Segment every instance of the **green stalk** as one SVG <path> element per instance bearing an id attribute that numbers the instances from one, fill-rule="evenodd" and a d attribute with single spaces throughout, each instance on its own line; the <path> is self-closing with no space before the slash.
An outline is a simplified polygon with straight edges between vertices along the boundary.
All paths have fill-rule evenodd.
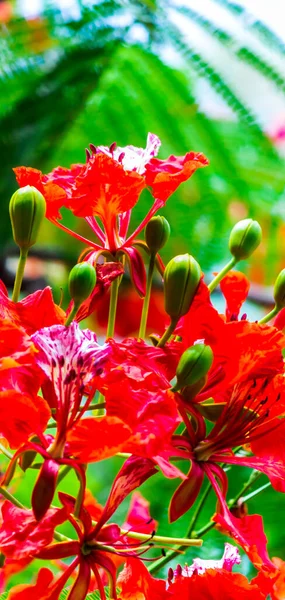
<path id="1" fill-rule="evenodd" d="M 18 302 L 19 297 L 21 289 L 23 277 L 24 275 L 25 266 L 28 254 L 28 249 L 20 249 L 20 255 L 18 264 L 17 269 L 14 285 L 12 297 L 12 301 L 17 302 Z"/>
<path id="2" fill-rule="evenodd" d="M 279 313 L 280 309 L 279 309 L 275 306 L 271 311 L 258 321 L 259 324 L 263 324 L 268 322 L 273 318 Z"/>
<path id="3" fill-rule="evenodd" d="M 195 511 L 190 522 L 186 537 L 192 537 L 192 534 L 194 530 L 196 523 L 203 508 L 209 494 L 212 488 L 211 482 L 208 482 L 202 495 L 198 503 Z"/>
<path id="4" fill-rule="evenodd" d="M 8 451 L 5 447 L 5 446 L 0 443 L 0 450 L 7 458 L 11 460 L 13 458 L 13 454 Z"/>
<path id="5" fill-rule="evenodd" d="M 157 345 L 157 347 L 163 347 L 170 337 L 174 331 L 178 321 L 178 319 L 173 319 Z"/>
<path id="6" fill-rule="evenodd" d="M 74 319 L 77 313 L 80 306 L 81 305 L 77 304 L 73 306 L 73 308 L 67 318 L 65 322 L 65 326 L 68 327 Z"/>
<path id="7" fill-rule="evenodd" d="M 194 539 L 201 538 L 210 530 L 215 527 L 215 523 L 211 520 L 198 531 L 194 532 L 193 529 L 211 488 L 211 483 L 206 488 L 197 508 L 194 513 L 185 539 L 186 541 L 191 532 Z M 236 496 L 228 502 L 229 509 L 234 506 L 242 496 L 245 502 L 271 485 L 270 482 L 259 488 L 247 496 L 244 497 L 244 492 L 254 484 L 257 479 L 261 476 L 261 473 L 257 471 L 253 471 L 247 482 L 243 486 Z M 178 553 L 186 549 L 185 545 L 181 544 L 176 550 L 167 551 L 166 555 L 154 562 L 149 568 L 150 573 L 155 573 L 172 559 L 177 557 L 177 553 Z"/>
<path id="8" fill-rule="evenodd" d="M 146 293 L 144 300 L 142 311 L 141 318 L 139 333 L 139 338 L 144 339 L 146 330 L 147 320 L 148 315 L 150 298 L 152 282 L 154 270 L 155 262 L 155 254 L 151 254 L 149 264 L 148 272 L 147 276 Z"/>
<path id="9" fill-rule="evenodd" d="M 215 277 L 208 286 L 210 293 L 215 289 L 226 274 L 235 266 L 238 261 L 235 257 L 232 257 L 232 258 Z"/>
<path id="10" fill-rule="evenodd" d="M 118 291 L 121 279 L 121 277 L 117 277 L 112 283 L 111 286 L 111 290 L 109 310 L 108 324 L 106 337 L 108 338 L 114 336 L 115 323 L 117 306 L 118 295 Z"/>

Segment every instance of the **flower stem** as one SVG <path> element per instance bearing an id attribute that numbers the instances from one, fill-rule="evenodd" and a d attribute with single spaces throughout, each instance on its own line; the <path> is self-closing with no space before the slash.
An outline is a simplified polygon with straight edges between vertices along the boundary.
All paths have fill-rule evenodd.
<path id="1" fill-rule="evenodd" d="M 146 329 L 150 298 L 152 282 L 154 270 L 155 262 L 155 254 L 151 254 L 149 264 L 147 279 L 146 290 L 146 294 L 144 300 L 142 311 L 141 318 L 139 333 L 139 338 L 145 339 Z"/>
<path id="2" fill-rule="evenodd" d="M 189 526 L 186 536 L 191 537 L 195 527 L 197 521 L 203 508 L 209 494 L 212 488 L 211 482 L 208 482 L 204 491 L 198 503 L 191 520 Z"/>
<path id="3" fill-rule="evenodd" d="M 28 254 L 28 249 L 20 249 L 20 255 L 18 264 L 17 269 L 14 285 L 12 297 L 12 301 L 17 302 L 18 302 L 24 274 L 25 266 Z"/>
<path id="4" fill-rule="evenodd" d="M 194 539 L 198 539 L 204 536 L 210 530 L 215 527 L 215 523 L 211 520 L 196 532 L 192 531 L 209 492 L 211 488 L 211 484 L 206 486 L 204 493 L 196 510 L 192 518 L 187 535 L 189 535 L 190 530 Z M 166 553 L 166 555 L 154 562 L 149 568 L 150 573 L 155 573 L 172 559 L 176 557 L 179 552 L 184 551 L 187 546 L 185 545 L 186 537 L 184 542 L 175 550 L 171 550 Z M 230 500 L 228 504 L 229 508 L 233 507 L 241 497 L 243 497 L 245 491 L 252 486 L 255 481 L 262 475 L 259 471 L 254 471 L 238 493 L 234 498 Z M 259 488 L 243 498 L 245 501 L 256 495 L 271 485 L 270 482 Z"/>
<path id="5" fill-rule="evenodd" d="M 215 289 L 226 274 L 235 266 L 238 261 L 235 257 L 232 257 L 232 258 L 223 268 L 215 277 L 210 283 L 208 287 L 210 293 Z"/>
<path id="6" fill-rule="evenodd" d="M 101 402 L 101 403 L 92 404 L 88 407 L 88 411 L 93 410 L 99 410 L 104 409 L 106 408 L 106 404 L 105 402 Z M 104 397 L 101 393 L 100 395 L 103 397 Z M 103 413 L 100 414 L 104 414 L 104 411 Z"/>
<path id="7" fill-rule="evenodd" d="M 260 493 L 266 489 L 271 486 L 271 482 L 267 482 L 262 486 L 259 488 L 258 488 L 247 495 L 245 496 L 243 496 L 243 501 L 246 502 Z"/>
<path id="8" fill-rule="evenodd" d="M 106 337 L 108 338 L 114 336 L 115 325 L 116 311 L 117 309 L 118 291 L 120 283 L 121 277 L 117 277 L 112 283 L 111 286 L 111 290 L 109 310 L 108 324 Z"/>
<path id="9" fill-rule="evenodd" d="M 263 324 L 268 322 L 277 315 L 280 309 L 279 309 L 275 306 L 272 310 L 258 321 L 259 324 Z"/>
<path id="10" fill-rule="evenodd" d="M 178 321 L 178 319 L 173 319 L 165 332 L 161 338 L 157 345 L 157 347 L 163 347 L 170 337 L 174 331 Z"/>
<path id="11" fill-rule="evenodd" d="M 77 304 L 73 306 L 73 308 L 69 314 L 65 322 L 65 326 L 68 327 L 74 319 L 78 311 L 80 305 Z"/>
<path id="12" fill-rule="evenodd" d="M 13 458 L 13 454 L 11 454 L 0 442 L 0 450 L 5 456 L 11 460 Z"/>
<path id="13" fill-rule="evenodd" d="M 15 506 L 16 506 L 19 508 L 27 510 L 26 507 L 11 494 L 8 491 L 5 487 L 0 486 L 0 494 L 1 494 Z"/>

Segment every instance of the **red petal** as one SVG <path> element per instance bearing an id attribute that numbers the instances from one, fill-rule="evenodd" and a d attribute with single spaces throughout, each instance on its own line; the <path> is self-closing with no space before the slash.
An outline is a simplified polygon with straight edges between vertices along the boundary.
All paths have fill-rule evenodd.
<path id="1" fill-rule="evenodd" d="M 169 511 L 169 518 L 170 522 L 174 522 L 181 516 L 190 509 L 197 497 L 200 491 L 204 477 L 204 473 L 198 464 L 193 461 L 187 479 L 183 481 L 176 490 L 171 500 Z"/>
<path id="2" fill-rule="evenodd" d="M 202 153 L 189 152 L 184 157 L 177 157 L 173 155 L 164 160 L 152 158 L 146 166 L 146 172 L 145 174 L 147 185 L 151 186 L 154 197 L 166 201 L 169 196 L 175 191 L 180 184 L 190 178 L 197 169 L 208 165 L 208 161 Z"/>
<path id="3" fill-rule="evenodd" d="M 247 297 L 249 291 L 250 283 L 246 276 L 242 273 L 237 271 L 231 271 L 220 281 L 220 288 L 225 298 L 226 302 L 226 313 L 227 321 L 236 320 L 239 314 L 241 306 L 245 301 Z"/>
<path id="4" fill-rule="evenodd" d="M 78 424 L 74 426 L 67 436 L 68 445 L 70 454 L 82 462 L 95 462 L 113 456 L 124 448 L 125 443 L 131 436 L 131 429 L 120 419 L 113 417 L 104 417 L 101 419 L 96 419 L 90 418 L 81 419 Z"/>
<path id="5" fill-rule="evenodd" d="M 13 390 L 0 392 L 0 429 L 2 434 L 8 441 L 11 448 L 16 448 L 28 440 L 31 434 L 36 434 L 44 431 L 51 415 L 48 405 L 44 399 L 39 396 L 34 398 Z"/>
<path id="6" fill-rule="evenodd" d="M 37 521 L 40 521 L 45 515 L 51 504 L 55 492 L 59 466 L 53 459 L 49 460 L 45 460 L 42 466 L 35 484 L 34 487 L 32 497 L 32 505 L 34 514 Z"/>
<path id="7" fill-rule="evenodd" d="M 42 520 L 38 523 L 35 519 L 32 511 L 18 508 L 14 506 L 9 502 L 5 500 L 2 509 L 3 522 L 0 531 L 0 547 L 5 556 L 21 560 L 27 557 L 36 556 L 38 552 L 52 541 L 55 527 L 62 523 L 66 520 L 66 513 L 65 509 L 50 509 Z"/>

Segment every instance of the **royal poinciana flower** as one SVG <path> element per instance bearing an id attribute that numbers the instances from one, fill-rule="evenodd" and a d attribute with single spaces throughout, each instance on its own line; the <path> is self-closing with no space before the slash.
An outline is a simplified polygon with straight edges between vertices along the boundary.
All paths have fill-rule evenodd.
<path id="1" fill-rule="evenodd" d="M 14 169 L 19 186 L 32 185 L 44 194 L 47 204 L 47 216 L 52 222 L 89 246 L 90 251 L 84 254 L 84 260 L 90 260 L 93 264 L 102 252 L 112 260 L 118 260 L 123 253 L 129 263 L 131 276 L 138 291 L 144 296 L 145 290 L 145 268 L 140 254 L 134 245 L 135 239 L 155 213 L 163 206 L 170 195 L 200 167 L 206 166 L 208 162 L 203 154 L 191 152 L 182 157 L 171 156 L 167 159 L 161 160 L 155 158 L 160 146 L 160 140 L 155 134 L 148 134 L 146 149 L 129 146 L 121 148 L 113 144 L 109 147 L 90 145 L 91 151 L 87 153 L 87 163 L 74 165 L 69 169 L 58 167 L 48 175 L 44 175 L 36 169 L 21 167 Z M 82 237 L 78 233 L 71 231 L 60 222 L 61 217 L 59 210 L 64 206 L 68 208 L 77 216 L 83 217 L 99 240 L 99 244 Z M 146 187 L 150 188 L 155 200 L 153 205 L 140 225 L 132 234 L 128 235 L 131 212 L 138 200 L 141 192 Z M 99 225 L 98 218 L 103 226 Z"/>
<path id="2" fill-rule="evenodd" d="M 251 455 L 246 457 L 234 454 L 233 449 L 239 446 L 252 444 L 251 449 L 255 447 L 256 441 L 262 438 L 268 432 L 277 431 L 282 423 L 278 417 L 285 413 L 284 403 L 280 402 L 279 415 L 276 414 L 276 402 L 280 401 L 280 396 L 274 394 L 270 396 L 267 389 L 268 379 L 263 377 L 234 385 L 230 398 L 222 405 L 220 414 L 210 432 L 207 433 L 204 419 L 194 407 L 187 406 L 187 411 L 195 417 L 196 426 L 195 430 L 185 411 L 184 420 L 187 429 L 183 435 L 177 435 L 173 437 L 173 443 L 180 457 L 188 458 L 191 464 L 187 479 L 183 481 L 174 494 L 170 507 L 170 517 L 172 521 L 178 518 L 191 507 L 198 495 L 205 475 L 208 477 L 221 504 L 227 493 L 227 478 L 221 464 L 229 464 L 245 466 L 258 470 L 267 475 L 275 489 L 284 492 L 285 465 L 284 452 L 276 453 L 273 461 L 271 455 L 267 453 Z"/>
<path id="3" fill-rule="evenodd" d="M 43 328 L 58 324 L 63 325 L 67 316 L 72 309 L 73 305 L 72 300 L 66 312 L 54 302 L 50 286 L 38 291 L 27 296 L 18 302 L 14 302 L 9 298 L 7 289 L 4 284 L 0 280 L 0 319 L 7 319 L 11 321 L 15 324 L 24 328 L 26 332 L 30 335 Z M 96 284 L 92 293 L 82 304 L 76 315 L 76 321 L 81 321 L 90 315 L 95 309 L 98 303 L 106 294 L 113 280 L 123 273 L 123 266 L 119 263 L 110 262 L 105 264 L 96 266 Z"/>
<path id="4" fill-rule="evenodd" d="M 148 460 L 128 459 L 115 478 L 108 500 L 103 511 L 95 507 L 90 496 L 81 508 L 78 518 L 74 516 L 76 500 L 71 496 L 59 492 L 59 497 L 64 508 L 49 511 L 39 525 L 30 511 L 22 511 L 6 503 L 5 510 L 9 516 L 3 523 L 0 533 L 0 548 L 8 558 L 40 558 L 46 560 L 55 560 L 73 557 L 72 562 L 66 568 L 61 577 L 54 579 L 42 576 L 48 585 L 49 597 L 46 589 L 37 583 L 38 600 L 49 598 L 57 600 L 60 592 L 72 574 L 76 573 L 75 581 L 68 595 L 68 600 L 84 600 L 88 591 L 92 574 L 95 576 L 101 599 L 106 600 L 104 588 L 104 572 L 108 575 L 111 597 L 116 599 L 116 573 L 118 564 L 128 556 L 141 556 L 148 548 L 149 544 L 137 542 L 132 538 L 132 521 L 139 527 L 136 531 L 145 530 L 148 534 L 151 542 L 154 523 L 145 505 L 138 502 L 132 506 L 134 514 L 129 513 L 127 530 L 122 530 L 117 524 L 106 524 L 126 496 L 143 483 L 154 471 Z M 71 540 L 51 543 L 55 527 L 67 518 L 77 534 L 77 540 Z M 23 587 L 27 594 L 34 586 Z M 16 589 L 12 597 L 17 598 Z"/>
<path id="5" fill-rule="evenodd" d="M 193 302 L 178 331 L 182 338 L 182 343 L 184 350 L 199 340 L 211 346 L 214 356 L 214 362 L 208 374 L 206 384 L 195 398 L 195 402 L 201 402 L 211 397 L 217 402 L 223 401 L 229 394 L 236 383 L 259 377 L 265 376 L 270 378 L 278 372 L 283 373 L 283 360 L 281 351 L 285 346 L 285 336 L 274 327 L 249 322 L 245 319 L 226 321 L 224 316 L 219 314 L 211 302 L 209 291 L 205 283 L 201 281 Z M 234 298 L 230 298 L 227 293 L 227 302 L 234 302 Z M 234 310 L 236 318 L 238 314 L 237 304 Z M 238 280 L 235 279 L 235 287 Z"/>
<path id="6" fill-rule="evenodd" d="M 174 395 L 170 390 L 169 378 L 173 377 L 177 360 L 177 349 L 171 345 L 167 350 L 148 346 L 143 340 L 127 339 L 120 343 L 110 339 L 108 343 L 110 353 L 104 371 L 97 384 L 98 388 L 105 398 L 106 416 L 101 419 L 100 426 L 104 432 L 110 444 L 102 443 L 102 436 L 97 433 L 98 421 L 91 417 L 82 418 L 73 428 L 68 436 L 69 449 L 76 458 L 83 462 L 90 462 L 105 458 L 118 451 L 131 453 L 135 455 L 152 459 L 160 466 L 166 476 L 175 477 L 184 475 L 174 466 L 170 464 L 167 458 L 167 451 L 170 447 L 171 436 L 181 420 L 178 413 Z M 125 439 L 117 437 L 120 423 L 124 427 L 123 431 L 130 431 Z M 109 429 L 109 424 L 113 419 L 118 425 L 118 431 Z"/>
<path id="7" fill-rule="evenodd" d="M 81 480 L 82 490 L 85 486 L 85 473 L 83 467 L 70 459 L 71 455 L 66 446 L 67 434 L 88 408 L 94 396 L 96 388 L 93 381 L 101 372 L 109 352 L 107 345 L 99 346 L 94 333 L 88 330 L 80 330 L 77 323 L 72 323 L 69 328 L 62 325 L 55 325 L 51 327 L 41 329 L 32 336 L 33 345 L 38 351 L 36 355 L 37 365 L 46 377 L 42 384 L 44 400 L 40 399 L 47 407 L 48 416 L 45 422 L 46 427 L 50 414 L 50 409 L 54 411 L 54 416 L 56 424 L 56 432 L 55 437 L 43 433 L 45 427 L 40 432 L 30 428 L 30 433 L 37 433 L 38 439 L 29 441 L 27 433 L 24 441 L 24 446 L 20 446 L 15 454 L 5 475 L 4 482 L 9 481 L 10 475 L 18 458 L 30 449 L 36 451 L 44 458 L 44 462 L 35 485 L 32 498 L 33 507 L 36 515 L 39 519 L 44 515 L 50 504 L 54 493 L 59 468 L 61 464 L 68 464 L 75 469 Z M 28 402 L 24 396 L 22 402 Z M 26 420 L 30 416 L 26 412 Z"/>
<path id="8" fill-rule="evenodd" d="M 119 600 L 172 600 L 177 600 L 189 598 L 213 600 L 218 600 L 222 598 L 226 600 L 266 600 L 264 595 L 255 583 L 250 583 L 244 575 L 232 572 L 233 565 L 241 563 L 238 549 L 226 543 L 223 557 L 219 560 L 212 560 L 194 559 L 192 565 L 183 568 L 179 565 L 174 571 L 170 568 L 167 582 L 152 578 L 143 563 L 129 558 L 125 567 L 118 580 L 118 584 L 121 589 Z"/>

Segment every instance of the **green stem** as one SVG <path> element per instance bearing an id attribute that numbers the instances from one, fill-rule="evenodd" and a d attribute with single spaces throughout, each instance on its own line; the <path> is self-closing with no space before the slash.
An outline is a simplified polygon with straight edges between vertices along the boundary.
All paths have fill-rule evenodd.
<path id="1" fill-rule="evenodd" d="M 106 403 L 104 402 L 99 402 L 101 403 L 92 404 L 88 407 L 88 411 L 93 410 L 98 410 L 105 409 L 106 407 Z M 102 397 L 104 398 L 103 394 L 98 395 Z"/>
<path id="2" fill-rule="evenodd" d="M 279 313 L 280 309 L 275 306 L 271 311 L 258 321 L 259 324 L 263 324 L 268 322 L 273 318 Z"/>
<path id="3" fill-rule="evenodd" d="M 0 450 L 5 456 L 11 460 L 13 458 L 13 454 L 11 454 L 0 442 Z"/>
<path id="4" fill-rule="evenodd" d="M 108 324 L 106 337 L 108 338 L 114 336 L 115 324 L 116 313 L 117 307 L 118 293 L 121 277 L 117 277 L 112 283 L 111 286 L 111 290 L 109 310 Z"/>
<path id="5" fill-rule="evenodd" d="M 65 465 L 59 473 L 57 480 L 57 485 L 64 479 L 66 475 L 70 472 L 71 468 L 69 465 Z"/>
<path id="6" fill-rule="evenodd" d="M 145 339 L 146 329 L 150 298 L 152 282 L 154 270 L 155 262 L 155 254 L 151 254 L 149 264 L 147 279 L 146 290 L 146 294 L 144 300 L 142 311 L 141 318 L 139 333 L 139 338 Z"/>
<path id="7" fill-rule="evenodd" d="M 266 489 L 271 486 L 271 482 L 267 482 L 267 483 L 253 491 L 247 495 L 242 497 L 244 503 L 245 502 L 246 502 L 254 497 Z"/>
<path id="8" fill-rule="evenodd" d="M 178 321 L 178 319 L 173 319 L 157 345 L 157 347 L 163 347 L 170 337 L 174 331 Z"/>
<path id="9" fill-rule="evenodd" d="M 215 523 L 211 520 L 196 532 L 193 532 L 193 528 L 197 520 L 201 510 L 206 500 L 208 494 L 211 488 L 211 484 L 206 486 L 206 488 L 199 504 L 195 512 L 194 513 L 191 521 L 186 539 L 191 534 L 195 539 L 203 537 L 206 533 L 215 527 Z M 178 553 L 186 549 L 186 546 L 181 544 L 176 550 L 168 551 L 165 556 L 159 559 L 148 568 L 151 573 L 155 573 L 172 559 L 177 557 L 177 553 Z M 248 481 L 244 484 L 242 488 L 234 498 L 230 500 L 228 504 L 229 508 L 233 507 L 248 488 L 252 486 L 255 481 L 261 476 L 261 473 L 257 471 L 253 471 Z M 256 495 L 271 485 L 270 482 L 247 496 L 242 499 L 245 501 Z"/>
<path id="10" fill-rule="evenodd" d="M 189 526 L 186 536 L 187 537 L 191 537 L 195 526 L 197 521 L 206 501 L 209 494 L 212 488 L 211 482 L 208 482 L 208 483 L 198 503 L 191 520 Z"/>
<path id="11" fill-rule="evenodd" d="M 210 293 L 215 289 L 226 274 L 235 266 L 238 261 L 235 257 L 232 257 L 232 258 L 225 266 L 215 277 L 208 286 Z"/>
<path id="12" fill-rule="evenodd" d="M 241 497 L 245 501 L 247 497 L 244 497 L 244 493 L 253 485 L 262 474 L 258 471 L 253 471 L 250 476 L 247 482 L 243 486 L 236 496 L 228 502 L 229 509 L 235 506 Z M 197 537 L 201 537 L 215 526 L 215 523 L 212 521 L 208 522 L 208 523 L 195 533 Z M 254 495 L 260 492 L 264 486 L 258 490 L 255 490 Z"/>
<path id="13" fill-rule="evenodd" d="M 1 494 L 14 505 L 22 509 L 23 509 L 27 510 L 25 506 L 20 502 L 11 494 L 8 491 L 5 487 L 0 486 L 0 494 Z"/>
<path id="14" fill-rule="evenodd" d="M 68 327 L 74 319 L 77 313 L 80 306 L 80 304 L 76 304 L 71 311 L 67 318 L 65 322 L 65 326 Z"/>
<path id="15" fill-rule="evenodd" d="M 85 491 L 85 487 L 84 482 L 78 471 L 76 471 L 80 484 L 79 490 L 76 499 L 74 511 L 74 515 L 75 517 L 79 517 L 80 511 L 83 504 Z"/>
<path id="16" fill-rule="evenodd" d="M 12 301 L 17 302 L 18 302 L 24 274 L 25 266 L 28 254 L 28 249 L 20 249 L 20 255 L 18 264 L 17 269 L 14 285 L 12 297 Z"/>

